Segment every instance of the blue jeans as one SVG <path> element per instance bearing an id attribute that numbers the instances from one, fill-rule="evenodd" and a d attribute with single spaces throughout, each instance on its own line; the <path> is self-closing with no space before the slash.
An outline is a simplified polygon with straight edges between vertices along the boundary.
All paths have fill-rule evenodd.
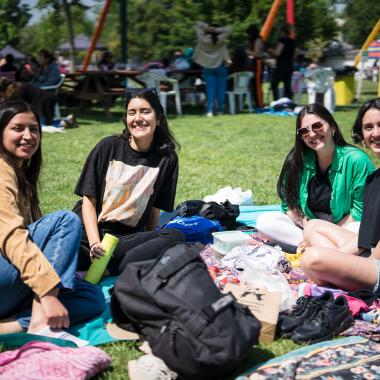
<path id="1" fill-rule="evenodd" d="M 227 74 L 228 76 L 226 65 L 222 64 L 215 68 L 203 68 L 203 77 L 206 83 L 207 99 L 207 112 L 213 112 L 214 108 L 215 98 L 217 98 L 218 106 L 218 112 L 223 112 L 224 103 L 227 83 Z"/>
<path id="2" fill-rule="evenodd" d="M 82 223 L 76 214 L 68 211 L 59 211 L 45 216 L 28 226 L 29 237 L 41 250 L 60 277 L 61 281 L 58 287 L 65 290 L 60 292 L 59 299 L 68 310 L 71 324 L 79 323 L 92 318 L 104 310 L 105 304 L 103 295 L 99 288 L 84 281 L 75 278 L 77 259 Z M 0 254 L 0 318 L 14 315 L 22 327 L 26 329 L 29 325 L 31 314 L 31 305 L 34 295 L 32 291 L 22 280 L 16 267 Z"/>

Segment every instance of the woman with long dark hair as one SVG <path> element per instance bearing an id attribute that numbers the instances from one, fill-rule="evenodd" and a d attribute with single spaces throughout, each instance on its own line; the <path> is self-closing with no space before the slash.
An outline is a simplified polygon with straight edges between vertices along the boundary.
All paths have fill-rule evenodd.
<path id="1" fill-rule="evenodd" d="M 104 298 L 98 288 L 82 280 L 76 279 L 75 275 L 81 228 L 80 220 L 73 212 L 61 211 L 42 216 L 37 189 L 42 160 L 41 145 L 41 127 L 38 116 L 27 103 L 20 101 L 12 101 L 0 104 L 0 173 L 1 177 L 0 192 L 0 334 L 26 330 L 30 333 L 83 342 L 68 334 L 59 330 L 73 324 L 85 321 L 101 313 L 104 308 Z"/>
<path id="2" fill-rule="evenodd" d="M 275 242 L 297 246 L 303 241 L 303 225 L 310 219 L 324 219 L 357 232 L 362 215 L 363 199 L 363 189 L 367 175 L 374 171 L 374 167 L 368 156 L 362 150 L 351 145 L 346 142 L 336 122 L 328 110 L 319 104 L 311 104 L 304 107 L 298 115 L 296 123 L 295 145 L 288 154 L 281 171 L 277 186 L 277 192 L 282 201 L 283 212 L 264 213 L 257 219 L 257 228 Z"/>
<path id="3" fill-rule="evenodd" d="M 226 64 L 232 63 L 225 43 L 225 41 L 231 30 L 229 27 L 225 27 L 215 24 L 209 24 L 202 22 L 196 22 L 197 43 L 193 57 L 193 61 L 203 67 L 203 77 L 206 83 L 207 99 L 207 116 L 213 116 L 215 99 L 217 99 L 218 106 L 217 111 L 220 115 L 223 113 L 228 74 Z"/>
<path id="4" fill-rule="evenodd" d="M 363 215 L 359 232 L 355 233 L 325 221 L 311 221 L 305 225 L 305 247 L 301 262 L 302 267 L 312 280 L 320 285 L 329 286 L 333 285 L 345 290 L 367 289 L 374 292 L 380 291 L 380 187 L 380 168 L 367 177 L 364 192 L 364 198 Z M 380 97 L 366 102 L 360 109 L 353 128 L 353 142 L 360 143 L 371 150 L 380 159 Z"/>
<path id="5" fill-rule="evenodd" d="M 172 211 L 175 198 L 178 173 L 178 158 L 175 151 L 178 145 L 168 126 L 167 120 L 155 89 L 127 89 L 124 122 L 125 128 L 121 135 L 108 137 L 99 142 L 88 156 L 75 190 L 76 194 L 81 196 L 82 200 L 77 203 L 75 209 L 82 218 L 84 227 L 82 244 L 90 250 L 87 255 L 84 249 L 79 269 L 87 269 L 91 258 L 101 256 L 104 252 L 100 242 L 105 232 L 119 237 L 119 243 L 108 265 L 109 272 L 114 275 L 119 274 L 127 262 L 144 260 L 157 256 L 167 244 L 184 239 L 182 234 L 174 230 L 156 230 L 159 219 L 160 210 Z"/>

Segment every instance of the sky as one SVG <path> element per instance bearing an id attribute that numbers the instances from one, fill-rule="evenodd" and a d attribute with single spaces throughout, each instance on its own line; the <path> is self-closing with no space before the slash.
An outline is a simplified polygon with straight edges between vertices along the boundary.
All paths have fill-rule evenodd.
<path id="1" fill-rule="evenodd" d="M 37 0 L 22 0 L 21 3 L 29 5 L 31 10 L 32 16 L 29 22 L 29 24 L 31 24 L 35 23 L 39 20 L 41 13 L 42 12 L 35 7 L 36 6 Z M 88 6 L 93 6 L 98 3 L 96 0 L 82 0 L 82 3 Z M 96 15 L 90 13 L 90 16 L 96 17 Z"/>

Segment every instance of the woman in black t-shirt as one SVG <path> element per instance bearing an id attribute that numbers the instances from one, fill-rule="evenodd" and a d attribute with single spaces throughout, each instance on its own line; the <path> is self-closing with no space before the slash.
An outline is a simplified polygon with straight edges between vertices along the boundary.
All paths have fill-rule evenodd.
<path id="1" fill-rule="evenodd" d="M 78 268 L 84 270 L 88 268 L 91 258 L 102 256 L 104 252 L 100 242 L 105 232 L 119 237 L 119 243 L 108 265 L 109 272 L 113 275 L 118 275 L 128 262 L 145 260 L 156 257 L 168 244 L 183 240 L 182 234 L 175 230 L 156 230 L 159 219 L 160 210 L 173 211 L 178 174 L 178 158 L 175 150 L 178 145 L 168 126 L 165 114 L 154 89 L 133 89 L 126 92 L 126 112 L 124 118 L 125 129 L 121 135 L 108 137 L 99 142 L 88 156 L 75 190 L 76 194 L 81 196 L 82 200 L 77 203 L 75 210 L 82 218 L 84 227 L 82 245 L 88 249 L 81 250 Z"/>
<path id="2" fill-rule="evenodd" d="M 369 289 L 375 292 L 380 290 L 379 274 L 380 270 L 380 169 L 367 177 L 364 193 L 364 200 L 363 215 L 359 235 L 331 223 L 319 220 L 313 220 L 307 223 L 304 231 L 305 243 L 302 249 L 304 253 L 301 260 L 302 267 L 311 279 L 319 285 L 333 285 L 345 290 Z M 355 143 L 362 142 L 366 148 L 370 148 L 380 159 L 380 97 L 367 102 L 361 107 L 353 128 L 353 138 Z"/>

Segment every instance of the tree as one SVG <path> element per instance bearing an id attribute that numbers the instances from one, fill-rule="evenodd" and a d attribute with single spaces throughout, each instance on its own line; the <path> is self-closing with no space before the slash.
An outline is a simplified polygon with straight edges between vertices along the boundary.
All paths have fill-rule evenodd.
<path id="1" fill-rule="evenodd" d="M 348 42 L 352 43 L 354 46 L 359 47 L 364 43 L 367 37 L 378 20 L 380 16 L 380 1 L 356 0 L 346 0 L 346 7 L 344 13 L 346 21 L 343 27 L 343 33 Z"/>
<path id="2" fill-rule="evenodd" d="M 18 45 L 20 38 L 20 32 L 27 24 L 31 16 L 29 6 L 26 4 L 21 4 L 20 0 L 1 0 L 0 13 L 0 48 L 7 44 Z"/>
<path id="3" fill-rule="evenodd" d="M 38 0 L 37 6 L 41 9 L 51 8 L 50 15 L 54 22 L 59 22 L 62 12 L 65 16 L 65 18 L 67 29 L 67 33 L 69 41 L 71 47 L 70 52 L 70 58 L 72 63 L 75 64 L 76 58 L 75 46 L 74 41 L 74 29 L 72 13 L 72 7 L 76 7 L 81 8 L 84 12 L 88 7 L 82 4 L 80 0 L 70 0 L 72 1 L 64 0 Z"/>
<path id="4" fill-rule="evenodd" d="M 187 47 L 195 47 L 196 39 L 194 25 L 197 20 L 222 24 L 231 26 L 232 30 L 228 43 L 231 48 L 239 44 L 248 45 L 246 30 L 249 24 L 255 23 L 261 28 L 274 0 L 253 0 L 249 1 L 229 0 L 128 0 L 128 54 L 144 61 L 170 57 L 175 50 L 181 50 Z M 308 40 L 319 38 L 322 42 L 334 38 L 337 30 L 329 0 L 315 0 L 311 1 L 295 0 L 295 10 L 297 45 L 304 49 Z M 104 32 L 101 37 L 116 53 L 119 45 L 118 30 L 118 4 L 116 0 L 112 6 L 111 13 L 108 17 Z M 277 40 L 278 35 L 277 28 L 285 23 L 285 2 L 277 17 L 274 28 L 267 45 L 274 44 Z"/>

